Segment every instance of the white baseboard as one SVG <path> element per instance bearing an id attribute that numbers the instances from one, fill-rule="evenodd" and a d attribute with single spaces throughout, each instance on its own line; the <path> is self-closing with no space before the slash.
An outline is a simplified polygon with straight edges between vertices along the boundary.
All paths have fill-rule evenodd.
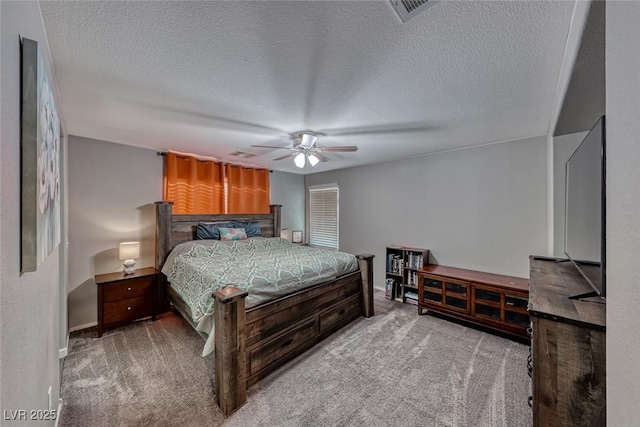
<path id="1" fill-rule="evenodd" d="M 58 427 L 59 425 L 59 421 L 61 418 L 61 413 L 63 405 L 63 399 L 61 398 L 59 398 L 59 403 L 56 414 L 56 418 L 55 422 L 54 427 Z"/>
<path id="2" fill-rule="evenodd" d="M 62 359 L 67 356 L 68 352 L 69 341 L 70 331 L 67 334 L 66 338 L 65 347 L 59 349 L 59 359 Z"/>
<path id="3" fill-rule="evenodd" d="M 89 328 L 95 326 L 97 326 L 98 322 L 97 321 L 95 322 L 87 323 L 85 324 L 72 327 L 69 330 L 69 332 L 73 332 Z"/>

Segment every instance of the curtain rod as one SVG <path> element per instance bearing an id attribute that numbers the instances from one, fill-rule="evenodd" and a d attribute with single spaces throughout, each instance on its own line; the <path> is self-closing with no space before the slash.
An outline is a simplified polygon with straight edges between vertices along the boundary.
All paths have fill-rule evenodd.
<path id="1" fill-rule="evenodd" d="M 167 152 L 161 152 L 159 151 L 155 153 L 157 154 L 155 155 L 164 157 L 169 153 Z M 269 169 L 268 171 L 271 173 L 273 173 L 273 170 Z M 226 162 L 222 162 L 220 163 L 224 163 Z"/>

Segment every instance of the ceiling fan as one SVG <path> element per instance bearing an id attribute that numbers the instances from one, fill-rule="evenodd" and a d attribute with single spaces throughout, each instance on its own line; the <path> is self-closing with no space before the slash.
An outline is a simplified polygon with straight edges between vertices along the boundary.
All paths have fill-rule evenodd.
<path id="1" fill-rule="evenodd" d="M 302 131 L 291 134 L 291 138 L 293 142 L 293 148 L 268 145 L 251 145 L 251 147 L 285 149 L 292 152 L 288 154 L 274 159 L 274 161 L 282 160 L 287 158 L 294 157 L 294 162 L 297 167 L 303 168 L 307 162 L 313 167 L 319 162 L 325 162 L 330 159 L 321 153 L 338 152 L 354 152 L 358 150 L 358 146 L 339 146 L 323 147 L 316 145 L 318 136 L 323 134 L 306 131 Z"/>

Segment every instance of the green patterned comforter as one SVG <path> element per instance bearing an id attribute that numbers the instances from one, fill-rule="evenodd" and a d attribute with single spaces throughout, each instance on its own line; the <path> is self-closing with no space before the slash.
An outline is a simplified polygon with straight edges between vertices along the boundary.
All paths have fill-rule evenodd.
<path id="1" fill-rule="evenodd" d="M 283 238 L 266 238 L 235 241 L 198 240 L 181 244 L 174 248 L 162 270 L 173 287 L 191 309 L 193 321 L 201 325 L 204 317 L 210 317 L 213 312 L 213 292 L 229 286 L 234 286 L 247 291 L 246 307 L 250 308 L 296 291 L 340 276 L 358 269 L 357 261 L 354 255 L 341 252 L 293 244 Z"/>

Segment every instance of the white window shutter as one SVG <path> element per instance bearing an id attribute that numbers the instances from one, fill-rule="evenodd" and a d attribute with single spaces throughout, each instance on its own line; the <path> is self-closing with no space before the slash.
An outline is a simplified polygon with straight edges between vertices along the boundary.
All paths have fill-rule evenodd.
<path id="1" fill-rule="evenodd" d="M 339 240 L 338 233 L 338 186 L 329 187 L 323 186 L 319 188 L 310 187 L 309 191 L 310 196 L 309 199 L 309 245 L 334 249 L 338 250 L 338 244 Z"/>

